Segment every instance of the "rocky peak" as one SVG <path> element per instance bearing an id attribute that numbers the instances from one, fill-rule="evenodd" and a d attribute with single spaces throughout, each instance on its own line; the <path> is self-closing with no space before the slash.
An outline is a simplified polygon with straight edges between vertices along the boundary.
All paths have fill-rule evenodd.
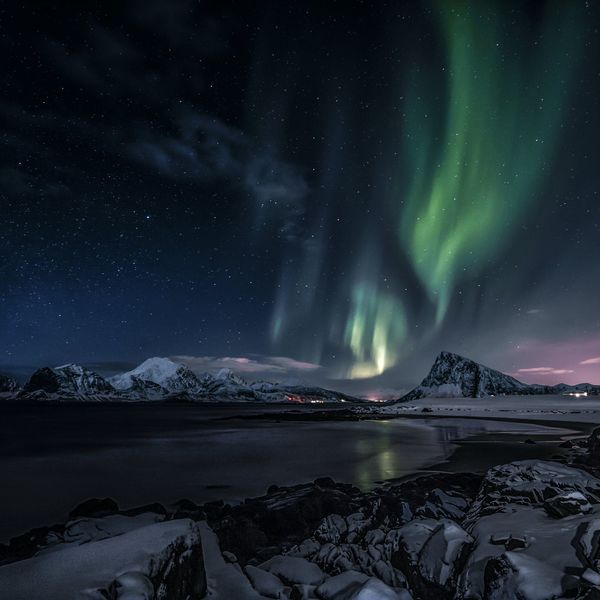
<path id="1" fill-rule="evenodd" d="M 68 364 L 53 368 L 46 367 L 36 370 L 24 387 L 24 392 L 30 392 L 43 391 L 49 394 L 53 394 L 69 396 L 76 395 L 83 396 L 114 393 L 116 391 L 111 384 L 100 375 L 82 366 L 73 364 Z"/>
<path id="2" fill-rule="evenodd" d="M 501 394 L 533 393 L 534 389 L 503 373 L 480 364 L 472 360 L 451 352 L 443 351 L 436 358 L 429 373 L 423 380 L 420 385 L 407 395 L 405 399 L 413 399 L 426 396 L 459 397 L 478 397 Z"/>

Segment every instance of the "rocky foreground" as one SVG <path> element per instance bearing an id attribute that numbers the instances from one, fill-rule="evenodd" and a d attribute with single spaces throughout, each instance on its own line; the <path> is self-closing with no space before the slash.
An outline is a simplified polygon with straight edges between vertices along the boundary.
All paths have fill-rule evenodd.
<path id="1" fill-rule="evenodd" d="M 123 511 L 110 499 L 88 501 L 73 510 L 67 523 L 31 531 L 0 548 L 0 597 L 13 600 L 58 599 L 179 600 L 209 598 L 224 600 L 262 599 L 377 600 L 441 599 L 538 600 L 569 598 L 592 600 L 600 598 L 600 479 L 596 477 L 600 461 L 600 428 L 589 439 L 573 445 L 571 465 L 553 461 L 523 461 L 492 467 L 485 476 L 470 474 L 435 474 L 366 492 L 325 478 L 309 484 L 283 488 L 272 486 L 266 495 L 232 507 L 219 502 L 199 505 L 185 499 L 167 507 L 157 504 Z"/>

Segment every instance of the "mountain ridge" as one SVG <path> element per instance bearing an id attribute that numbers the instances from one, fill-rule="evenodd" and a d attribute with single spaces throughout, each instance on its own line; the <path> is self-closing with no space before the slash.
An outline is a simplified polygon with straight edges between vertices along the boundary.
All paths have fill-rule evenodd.
<path id="1" fill-rule="evenodd" d="M 346 402 L 362 402 L 359 398 L 320 387 L 282 384 L 259 381 L 249 383 L 228 369 L 222 369 L 215 376 L 209 373 L 199 376 L 183 363 L 178 363 L 168 358 L 152 357 L 144 361 L 132 370 L 106 378 L 80 365 L 72 364 L 37 369 L 21 389 L 7 383 L 2 399 L 12 399 L 42 401 L 82 401 L 115 402 L 167 401 L 206 402 L 278 402 L 301 403 Z"/>
<path id="2" fill-rule="evenodd" d="M 402 397 L 392 402 L 404 402 L 426 397 L 489 397 L 499 395 L 543 395 L 573 393 L 583 393 L 600 394 L 600 387 L 585 383 L 570 385 L 562 383 L 551 386 L 540 384 L 526 384 L 509 375 L 495 369 L 483 365 L 461 355 L 443 350 L 437 356 L 429 372 L 419 385 Z"/>

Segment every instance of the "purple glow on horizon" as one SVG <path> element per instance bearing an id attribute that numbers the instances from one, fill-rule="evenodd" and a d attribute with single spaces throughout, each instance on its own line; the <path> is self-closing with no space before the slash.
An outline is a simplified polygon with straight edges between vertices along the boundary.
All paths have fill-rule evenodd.
<path id="1" fill-rule="evenodd" d="M 526 383 L 538 383 L 552 385 L 559 383 L 575 384 L 580 383 L 600 384 L 600 335 L 583 339 L 552 343 L 530 340 L 520 343 L 517 348 L 516 364 L 509 374 Z"/>

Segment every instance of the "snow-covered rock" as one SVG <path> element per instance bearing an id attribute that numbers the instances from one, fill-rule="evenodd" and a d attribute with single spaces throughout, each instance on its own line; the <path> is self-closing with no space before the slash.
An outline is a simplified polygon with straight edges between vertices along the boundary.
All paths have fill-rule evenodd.
<path id="1" fill-rule="evenodd" d="M 125 599 L 185 600 L 190 597 L 201 598 L 207 590 L 199 525 L 187 519 L 183 519 L 147 525 L 116 535 L 83 544 L 68 544 L 59 549 L 24 560 L 0 566 L 0 589 L 9 593 L 10 600 L 86 599 L 90 600 Z"/>
<path id="2" fill-rule="evenodd" d="M 260 568 L 273 574 L 288 584 L 320 585 L 326 577 L 318 565 L 303 558 L 290 556 L 275 556 L 261 565 Z"/>
<path id="3" fill-rule="evenodd" d="M 97 400 L 108 399 L 118 395 L 114 387 L 104 378 L 98 374 L 84 367 L 74 364 L 69 364 L 53 368 L 44 367 L 35 371 L 23 388 L 23 395 L 44 392 L 46 399 L 58 399 Z"/>
<path id="4" fill-rule="evenodd" d="M 600 480 L 583 471 L 559 463 L 546 461 L 524 460 L 494 467 L 487 472 L 476 499 L 471 505 L 463 523 L 469 525 L 484 515 L 502 511 L 510 504 L 529 505 L 544 508 L 547 501 L 559 495 L 577 492 L 589 501 L 597 503 L 600 492 Z"/>

